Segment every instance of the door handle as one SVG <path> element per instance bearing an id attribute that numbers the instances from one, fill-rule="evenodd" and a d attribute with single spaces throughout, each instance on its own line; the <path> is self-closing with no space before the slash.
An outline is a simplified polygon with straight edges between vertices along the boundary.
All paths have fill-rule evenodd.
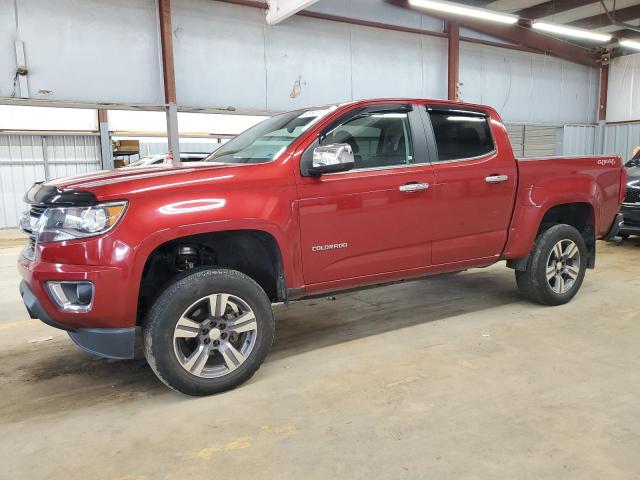
<path id="1" fill-rule="evenodd" d="M 399 187 L 399 191 L 404 192 L 412 192 L 421 190 L 425 190 L 429 188 L 429 184 L 427 183 L 409 183 L 403 185 Z"/>
<path id="2" fill-rule="evenodd" d="M 486 177 L 485 180 L 488 183 L 492 183 L 492 184 L 504 182 L 508 180 L 508 176 L 506 175 L 492 175 Z"/>

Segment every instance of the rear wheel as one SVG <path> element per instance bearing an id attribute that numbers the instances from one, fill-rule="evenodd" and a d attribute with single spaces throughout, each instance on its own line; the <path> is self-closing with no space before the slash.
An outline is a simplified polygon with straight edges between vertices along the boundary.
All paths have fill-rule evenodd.
<path id="1" fill-rule="evenodd" d="M 516 271 L 516 279 L 519 291 L 534 302 L 546 305 L 559 305 L 569 302 L 578 291 L 583 281 L 586 270 L 587 260 L 587 252 L 584 239 L 578 230 L 571 226 L 562 224 L 550 227 L 538 236 L 526 267 L 526 271 Z"/>
<path id="2" fill-rule="evenodd" d="M 144 327 L 145 355 L 152 369 L 161 380 L 171 388 L 189 395 L 207 395 L 221 392 L 235 387 L 247 380 L 257 371 L 269 351 L 274 335 L 274 320 L 269 300 L 260 286 L 244 274 L 231 270 L 201 269 L 190 273 L 176 281 L 165 290 L 151 308 Z"/>

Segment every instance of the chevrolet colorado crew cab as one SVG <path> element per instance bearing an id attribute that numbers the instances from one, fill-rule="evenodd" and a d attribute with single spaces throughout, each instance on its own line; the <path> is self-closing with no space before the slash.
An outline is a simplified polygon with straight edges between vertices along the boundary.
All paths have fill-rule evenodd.
<path id="1" fill-rule="evenodd" d="M 224 145 L 199 164 L 106 171 L 34 184 L 24 197 L 30 207 L 20 220 L 29 240 L 19 260 L 22 297 L 31 316 L 68 332 L 77 345 L 94 354 L 120 359 L 133 358 L 137 328 L 142 331 L 145 355 L 153 371 L 169 387 L 189 395 L 213 394 L 235 387 L 251 377 L 265 359 L 273 341 L 275 325 L 270 304 L 489 265 L 502 260 L 514 269 L 518 288 L 527 298 L 544 305 L 564 305 L 579 291 L 587 268 L 595 267 L 596 239 L 615 236 L 622 220 L 619 213 L 626 180 L 619 156 L 515 159 L 504 125 L 495 110 L 484 106 L 422 99 L 379 99 L 294 111 L 270 117 Z"/>

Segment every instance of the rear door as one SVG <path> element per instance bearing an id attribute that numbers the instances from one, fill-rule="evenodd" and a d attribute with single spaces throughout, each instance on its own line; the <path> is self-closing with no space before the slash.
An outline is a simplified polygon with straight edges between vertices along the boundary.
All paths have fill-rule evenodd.
<path id="1" fill-rule="evenodd" d="M 438 213 L 435 217 L 433 226 L 432 261 L 434 265 L 473 260 L 492 259 L 500 255 L 505 245 L 515 197 L 517 166 L 509 144 L 495 140 L 498 134 L 506 137 L 506 132 L 500 122 L 493 120 L 484 111 L 460 107 L 433 106 L 420 109 L 427 126 L 428 141 L 435 154 L 434 169 L 433 208 Z"/>
<path id="2" fill-rule="evenodd" d="M 311 292 L 315 285 L 359 277 L 367 284 L 367 277 L 394 276 L 394 272 L 424 268 L 431 264 L 430 240 L 431 214 L 429 203 L 432 193 L 433 171 L 428 157 L 425 132 L 419 113 L 409 104 L 387 104 L 356 109 L 332 124 L 302 155 L 299 182 L 299 204 L 303 269 L 305 282 Z M 305 164 L 311 161 L 313 148 L 333 143 L 349 143 L 354 153 L 356 167 L 347 172 L 328 174 L 315 178 L 304 175 Z"/>

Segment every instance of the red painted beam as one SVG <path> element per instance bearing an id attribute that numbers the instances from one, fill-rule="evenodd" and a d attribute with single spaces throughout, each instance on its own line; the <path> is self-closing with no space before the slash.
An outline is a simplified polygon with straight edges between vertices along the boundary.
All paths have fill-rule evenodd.
<path id="1" fill-rule="evenodd" d="M 604 11 L 603 13 L 571 22 L 567 24 L 569 25 L 580 28 L 591 29 L 612 25 L 612 22 Z M 616 21 L 621 22 L 626 22 L 640 18 L 640 4 L 630 7 L 610 12 Z"/>
<path id="2" fill-rule="evenodd" d="M 159 15 L 161 48 L 165 101 L 168 104 L 176 104 L 176 89 L 173 48 L 172 35 L 171 6 L 171 0 L 159 0 L 158 6 L 159 10 Z"/>
<path id="3" fill-rule="evenodd" d="M 598 118 L 601 122 L 606 120 L 607 104 L 608 85 L 609 71 L 609 64 L 602 66 L 600 70 L 600 77 L 599 100 Z"/>
<path id="4" fill-rule="evenodd" d="M 459 79 L 459 57 L 460 41 L 459 28 L 460 26 L 458 22 L 447 22 L 448 46 L 448 80 L 447 84 L 448 100 L 455 101 L 459 101 L 459 93 L 458 89 Z"/>
<path id="5" fill-rule="evenodd" d="M 439 13 L 437 16 L 449 21 L 459 21 L 461 25 L 482 33 L 496 37 L 534 49 L 547 54 L 573 62 L 590 66 L 597 66 L 600 55 L 589 49 L 580 47 L 572 44 L 537 32 L 527 27 L 516 25 L 508 25 L 496 23 L 490 23 L 480 20 L 450 16 L 446 16 Z"/>
<path id="6" fill-rule="evenodd" d="M 513 12 L 523 18 L 530 19 L 537 19 L 569 10 L 579 7 L 597 2 L 597 0 L 564 0 L 560 1 L 552 0 L 515 12 Z"/>

